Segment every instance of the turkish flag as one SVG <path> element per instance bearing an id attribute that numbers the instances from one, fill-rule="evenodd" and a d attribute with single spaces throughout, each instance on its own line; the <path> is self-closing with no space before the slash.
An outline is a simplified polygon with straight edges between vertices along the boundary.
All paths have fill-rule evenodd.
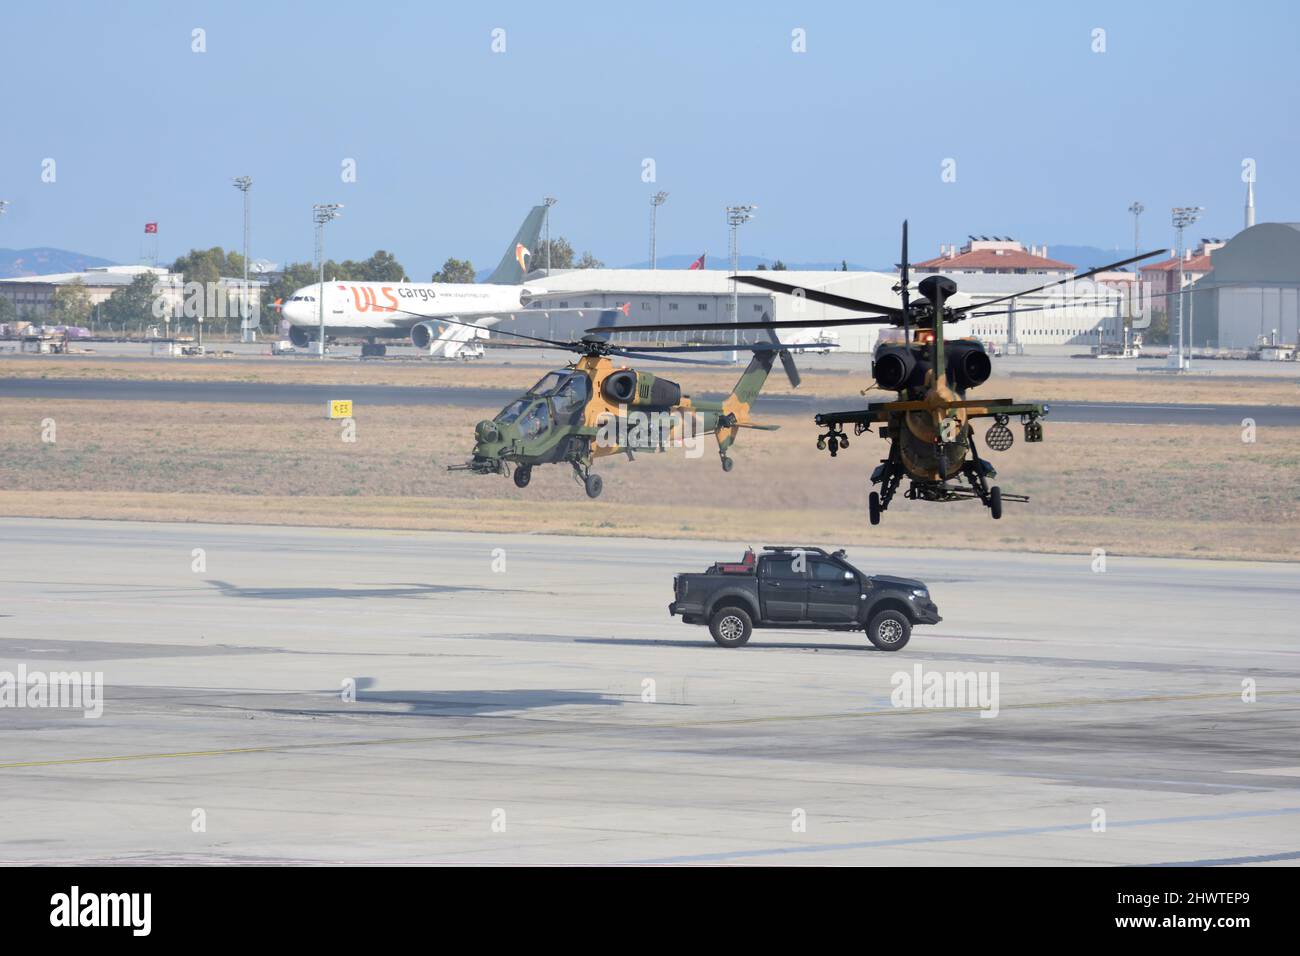
<path id="1" fill-rule="evenodd" d="M 688 271 L 693 270 L 699 270 L 704 268 L 706 254 L 702 254 L 699 258 L 688 267 Z"/>
<path id="2" fill-rule="evenodd" d="M 158 234 L 158 222 L 147 222 L 144 229 L 145 234 Z"/>

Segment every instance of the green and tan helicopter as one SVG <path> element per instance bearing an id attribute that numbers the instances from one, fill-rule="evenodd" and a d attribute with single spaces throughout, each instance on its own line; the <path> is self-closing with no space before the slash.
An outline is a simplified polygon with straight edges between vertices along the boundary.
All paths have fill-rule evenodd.
<path id="1" fill-rule="evenodd" d="M 732 471 L 733 461 L 727 454 L 742 428 L 774 431 L 778 426 L 757 423 L 750 412 L 778 357 L 793 386 L 798 387 L 800 378 L 792 356 L 770 328 L 767 341 L 756 344 L 616 346 L 608 337 L 615 318 L 626 311 L 602 311 L 600 323 L 578 341 L 560 341 L 501 330 L 492 331 L 528 342 L 513 347 L 568 350 L 580 356 L 568 366 L 550 372 L 491 419 L 477 423 L 472 457 L 464 464 L 448 467 L 480 474 L 511 475 L 517 487 L 526 488 L 537 465 L 568 464 L 590 498 L 600 496 L 604 481 L 591 467 L 596 459 L 622 453 L 632 460 L 636 452 L 658 452 L 694 444 L 711 434 L 715 437 L 723 471 Z M 706 365 L 722 363 L 685 357 L 682 353 L 712 353 L 750 351 L 753 357 L 729 394 L 719 401 L 696 400 L 683 393 L 680 384 L 652 373 L 616 363 L 615 357 Z M 470 324 L 441 318 L 437 321 L 461 325 Z M 762 321 L 750 327 L 765 327 Z"/>
<path id="2" fill-rule="evenodd" d="M 912 500 L 943 501 L 978 498 L 997 520 L 1002 517 L 1003 500 L 1028 501 L 1027 495 L 1003 494 L 999 486 L 990 484 L 998 472 L 976 449 L 972 419 L 993 418 L 985 438 L 989 447 L 1000 452 L 1010 448 L 1015 438 L 1007 424 L 1012 416 L 1020 416 L 1026 442 L 1043 441 L 1042 418 L 1049 414 L 1047 404 L 1006 399 L 967 399 L 967 392 L 983 384 L 991 375 L 992 363 L 982 342 L 972 338 L 945 342 L 944 325 L 964 318 L 969 311 L 988 316 L 988 307 L 1162 254 L 1158 249 L 1010 295 L 954 308 L 945 304 L 958 290 L 952 279 L 931 274 L 916 285 L 919 300 L 911 298 L 906 225 L 904 221 L 900 280 L 894 290 L 902 297 L 899 306 L 889 306 L 755 276 L 734 276 L 736 281 L 866 315 L 841 319 L 787 320 L 763 323 L 763 328 L 818 328 L 879 323 L 899 328 L 901 335 L 882 335 L 873 355 L 872 375 L 876 387 L 897 393 L 897 400 L 871 403 L 863 409 L 818 413 L 813 420 L 825 431 L 817 437 L 817 447 L 833 456 L 849 446 L 846 425 L 859 436 L 878 424 L 880 436 L 889 442 L 889 452 L 871 474 L 871 483 L 880 487 L 868 495 L 869 521 L 877 525 L 904 478 L 910 479 L 904 496 Z M 666 324 L 613 326 L 619 332 L 708 331 L 758 328 L 757 322 L 716 324 Z"/>

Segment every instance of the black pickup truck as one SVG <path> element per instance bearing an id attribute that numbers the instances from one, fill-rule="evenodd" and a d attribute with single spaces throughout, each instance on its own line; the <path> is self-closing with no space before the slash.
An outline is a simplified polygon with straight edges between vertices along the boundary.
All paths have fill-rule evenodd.
<path id="1" fill-rule="evenodd" d="M 669 606 L 669 615 L 680 615 L 686 624 L 708 625 L 716 643 L 732 649 L 746 644 L 755 627 L 798 629 L 865 630 L 870 641 L 882 651 L 897 651 L 907 644 L 914 624 L 936 624 L 942 620 L 925 584 L 918 580 L 864 573 L 846 561 L 843 550 L 832 553 L 814 547 L 766 547 L 758 558 L 750 549 L 738 563 L 716 563 L 703 573 L 683 573 L 674 577 L 674 600 Z"/>

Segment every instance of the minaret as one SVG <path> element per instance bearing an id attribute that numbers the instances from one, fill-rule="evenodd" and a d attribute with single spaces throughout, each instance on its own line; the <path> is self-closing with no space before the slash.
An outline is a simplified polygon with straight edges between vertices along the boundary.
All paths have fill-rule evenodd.
<path id="1" fill-rule="evenodd" d="M 1255 224 L 1255 206 L 1253 184 L 1253 178 L 1247 182 L 1248 189 L 1245 210 L 1245 228 L 1252 228 Z"/>

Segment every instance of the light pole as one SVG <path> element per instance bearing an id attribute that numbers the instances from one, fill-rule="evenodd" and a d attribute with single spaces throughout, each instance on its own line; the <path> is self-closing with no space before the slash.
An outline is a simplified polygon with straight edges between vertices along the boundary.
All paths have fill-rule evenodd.
<path id="1" fill-rule="evenodd" d="M 731 270 L 733 278 L 732 287 L 732 323 L 738 322 L 738 284 L 733 280 L 738 272 L 739 255 L 738 250 L 738 227 L 754 218 L 755 204 L 726 206 L 727 221 L 729 226 L 729 239 L 731 263 Z M 738 329 L 733 334 L 733 344 L 738 344 Z M 737 361 L 737 352 L 732 352 L 732 362 Z"/>
<path id="2" fill-rule="evenodd" d="M 232 179 L 233 185 L 243 193 L 243 283 L 241 305 L 241 341 L 252 342 L 252 330 L 249 324 L 249 258 L 251 211 L 251 187 L 253 180 L 248 176 L 240 176 Z"/>
<path id="3" fill-rule="evenodd" d="M 544 197 L 545 214 L 544 218 L 546 242 L 546 273 L 549 278 L 551 272 L 551 239 L 549 225 L 549 221 L 550 209 L 559 201 L 554 197 Z"/>
<path id="4" fill-rule="evenodd" d="M 1121 315 L 1121 320 L 1123 341 L 1122 346 L 1127 351 L 1128 345 L 1129 327 L 1132 323 L 1135 309 L 1134 296 L 1140 301 L 1141 287 L 1140 273 L 1135 263 L 1134 268 L 1134 282 L 1130 290 L 1129 303 L 1129 321 L 1126 325 Z M 1134 254 L 1138 255 L 1140 251 L 1140 216 L 1145 210 L 1144 204 L 1139 201 L 1134 201 L 1128 208 L 1128 212 L 1134 216 Z"/>
<path id="5" fill-rule="evenodd" d="M 650 238 L 650 269 L 657 270 L 656 232 L 657 222 L 657 209 L 668 199 L 668 192 L 660 191 L 651 197 L 652 208 Z"/>
<path id="6" fill-rule="evenodd" d="M 338 217 L 342 204 L 335 203 L 313 204 L 313 218 L 316 228 L 316 256 L 318 264 L 318 307 L 319 327 L 318 354 L 323 360 L 325 353 L 324 286 L 324 225 Z"/>
<path id="7" fill-rule="evenodd" d="M 1172 212 L 1172 223 L 1176 231 L 1177 240 L 1176 251 L 1179 260 L 1178 279 L 1179 288 L 1177 297 L 1178 313 L 1178 336 L 1176 361 L 1167 361 L 1167 367 L 1175 367 L 1181 371 L 1184 367 L 1184 338 L 1183 303 L 1185 278 L 1184 231 L 1186 227 L 1198 221 L 1204 209 L 1199 207 L 1173 207 Z"/>

